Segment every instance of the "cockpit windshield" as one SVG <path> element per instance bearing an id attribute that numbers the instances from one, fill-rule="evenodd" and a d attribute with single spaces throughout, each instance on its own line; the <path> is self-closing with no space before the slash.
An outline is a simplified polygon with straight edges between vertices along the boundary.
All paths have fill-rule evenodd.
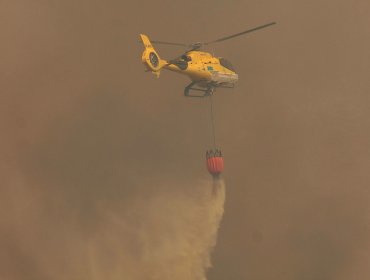
<path id="1" fill-rule="evenodd" d="M 226 68 L 232 71 L 235 71 L 233 66 L 230 62 L 223 58 L 220 58 L 219 60 L 221 65 Z"/>

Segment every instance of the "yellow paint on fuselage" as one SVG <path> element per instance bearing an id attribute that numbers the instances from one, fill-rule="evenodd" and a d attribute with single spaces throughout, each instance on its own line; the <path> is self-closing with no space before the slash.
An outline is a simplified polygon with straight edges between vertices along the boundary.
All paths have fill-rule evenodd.
<path id="1" fill-rule="evenodd" d="M 185 70 L 181 70 L 179 67 L 174 64 L 169 64 L 164 66 L 163 68 L 176 72 L 183 74 L 189 77 L 193 81 L 210 81 L 213 72 L 218 72 L 228 74 L 234 74 L 236 73 L 226 68 L 220 64 L 219 58 L 213 56 L 209 53 L 201 51 L 192 51 L 186 54 L 186 55 L 191 58 L 191 61 L 188 61 L 188 66 Z"/>
<path id="2" fill-rule="evenodd" d="M 225 67 L 220 64 L 220 58 L 215 57 L 209 53 L 196 50 L 188 52 L 182 56 L 187 58 L 186 60 L 182 59 L 170 62 L 160 58 L 158 54 L 155 50 L 147 36 L 141 33 L 140 35 L 145 48 L 142 57 L 142 61 L 148 71 L 150 71 L 158 77 L 162 68 L 188 76 L 193 82 L 203 82 L 199 83 L 206 86 L 210 83 L 227 83 L 229 82 L 234 83 L 237 79 L 236 73 L 230 69 Z M 187 67 L 180 67 L 185 66 Z"/>

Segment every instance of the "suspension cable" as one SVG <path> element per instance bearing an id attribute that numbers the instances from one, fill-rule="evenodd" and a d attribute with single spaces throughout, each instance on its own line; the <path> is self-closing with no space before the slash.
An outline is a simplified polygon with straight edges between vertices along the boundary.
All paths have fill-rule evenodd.
<path id="1" fill-rule="evenodd" d="M 212 132 L 213 140 L 214 147 L 216 147 L 216 143 L 215 128 L 214 119 L 213 108 L 213 104 L 212 93 L 209 97 L 210 103 L 211 119 Z"/>

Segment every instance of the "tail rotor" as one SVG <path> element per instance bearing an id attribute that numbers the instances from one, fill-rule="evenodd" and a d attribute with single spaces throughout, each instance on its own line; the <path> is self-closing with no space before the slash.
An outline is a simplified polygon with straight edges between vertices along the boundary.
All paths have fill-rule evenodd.
<path id="1" fill-rule="evenodd" d="M 158 77 L 159 77 L 160 73 L 160 71 L 167 63 L 167 61 L 161 59 L 156 51 L 152 45 L 149 39 L 146 35 L 142 34 L 140 34 L 142 41 L 144 45 L 145 49 L 142 55 L 142 61 L 148 71 L 150 71 Z"/>

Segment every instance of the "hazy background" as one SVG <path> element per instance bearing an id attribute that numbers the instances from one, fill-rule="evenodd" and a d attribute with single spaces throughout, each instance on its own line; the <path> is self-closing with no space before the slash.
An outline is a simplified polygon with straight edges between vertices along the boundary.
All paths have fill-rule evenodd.
<path id="1" fill-rule="evenodd" d="M 0 177 L 0 276 L 4 279 L 47 279 L 69 269 L 69 279 L 85 279 L 88 265 L 79 246 L 106 226 L 98 208 L 128 211 L 134 198 L 144 201 L 158 194 L 202 187 L 199 181 L 209 179 L 204 166 L 204 152 L 210 145 L 208 108 L 202 100 L 185 99 L 182 94 L 184 86 L 189 82 L 186 77 L 163 71 L 159 80 L 145 71 L 141 61 L 142 46 L 137 43 L 139 33 L 148 34 L 150 38 L 178 42 L 207 41 L 272 21 L 279 23 L 268 29 L 213 46 L 207 50 L 232 61 L 239 74 L 240 82 L 234 91 L 219 90 L 214 98 L 217 140 L 225 155 L 226 206 L 213 259 L 214 268 L 209 271 L 209 280 L 234 279 L 313 279 L 366 279 L 370 277 L 370 148 L 370 96 L 370 30 L 370 5 L 368 1 L 301 0 L 264 1 L 218 0 L 182 1 L 115 1 L 57 0 L 12 1 L 2 0 L 0 4 Z M 172 58 L 183 50 L 162 46 L 157 48 L 161 57 Z M 115 255 L 108 252 L 104 261 L 114 263 Z"/>

